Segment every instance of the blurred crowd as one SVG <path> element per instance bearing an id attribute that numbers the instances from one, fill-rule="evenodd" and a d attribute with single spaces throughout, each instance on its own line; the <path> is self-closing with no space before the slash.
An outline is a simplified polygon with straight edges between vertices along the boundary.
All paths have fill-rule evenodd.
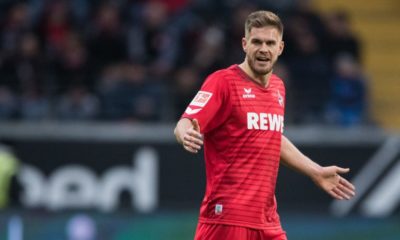
<path id="1" fill-rule="evenodd" d="M 259 9 L 267 9 L 277 12 L 285 24 L 284 38 L 286 50 L 273 71 L 284 79 L 288 91 L 286 120 L 290 124 L 326 124 L 350 126 L 368 123 L 368 110 L 367 81 L 362 70 L 362 53 L 359 40 L 352 30 L 349 16 L 340 10 L 324 16 L 315 11 L 309 1 L 303 0 L 126 0 L 101 1 L 79 0 L 27 0 L 23 1 L 1 0 L 0 8 L 0 121 L 13 120 L 40 121 L 44 120 L 77 121 L 171 122 L 177 120 L 208 74 L 215 70 L 243 61 L 244 54 L 241 47 L 245 19 L 250 12 Z"/>

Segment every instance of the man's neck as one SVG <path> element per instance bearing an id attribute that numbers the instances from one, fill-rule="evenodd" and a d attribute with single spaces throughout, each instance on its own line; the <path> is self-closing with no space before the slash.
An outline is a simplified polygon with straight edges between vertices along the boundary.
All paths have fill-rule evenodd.
<path id="1" fill-rule="evenodd" d="M 246 61 L 242 62 L 244 63 L 239 64 L 239 67 L 255 82 L 265 88 L 268 87 L 270 76 L 272 75 L 272 71 L 264 75 L 259 75 L 254 73 L 254 72 L 250 67 Z"/>

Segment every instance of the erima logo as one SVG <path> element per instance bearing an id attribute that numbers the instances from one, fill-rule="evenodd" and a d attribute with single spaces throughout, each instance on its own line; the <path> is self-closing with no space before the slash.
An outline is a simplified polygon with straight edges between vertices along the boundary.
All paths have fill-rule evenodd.
<path id="1" fill-rule="evenodd" d="M 250 130 L 256 129 L 257 130 L 265 130 L 283 132 L 284 121 L 284 117 L 282 115 L 267 113 L 262 113 L 248 112 L 247 115 L 247 128 Z"/>
<path id="2" fill-rule="evenodd" d="M 247 99 L 245 98 L 255 98 L 255 94 L 250 93 L 252 92 L 252 89 L 250 88 L 246 89 L 248 88 L 244 88 L 244 91 L 243 98 Z"/>

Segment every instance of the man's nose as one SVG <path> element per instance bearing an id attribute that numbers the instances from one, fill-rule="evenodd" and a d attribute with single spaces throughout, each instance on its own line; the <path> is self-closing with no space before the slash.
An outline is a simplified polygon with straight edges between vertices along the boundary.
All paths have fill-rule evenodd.
<path id="1" fill-rule="evenodd" d="M 260 52 L 269 52 L 270 49 L 269 48 L 267 44 L 265 43 L 264 43 L 261 45 Z"/>

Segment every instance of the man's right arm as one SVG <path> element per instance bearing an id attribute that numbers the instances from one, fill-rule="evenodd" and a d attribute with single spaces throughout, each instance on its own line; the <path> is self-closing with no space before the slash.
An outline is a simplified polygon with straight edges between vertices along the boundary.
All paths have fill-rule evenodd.
<path id="1" fill-rule="evenodd" d="M 183 145 L 184 149 L 192 153 L 198 153 L 198 152 L 203 144 L 203 137 L 200 132 L 200 127 L 198 121 L 195 119 L 191 120 L 187 118 L 183 118 L 178 121 L 178 122 L 174 131 L 174 133 L 178 142 L 179 143 Z"/>

